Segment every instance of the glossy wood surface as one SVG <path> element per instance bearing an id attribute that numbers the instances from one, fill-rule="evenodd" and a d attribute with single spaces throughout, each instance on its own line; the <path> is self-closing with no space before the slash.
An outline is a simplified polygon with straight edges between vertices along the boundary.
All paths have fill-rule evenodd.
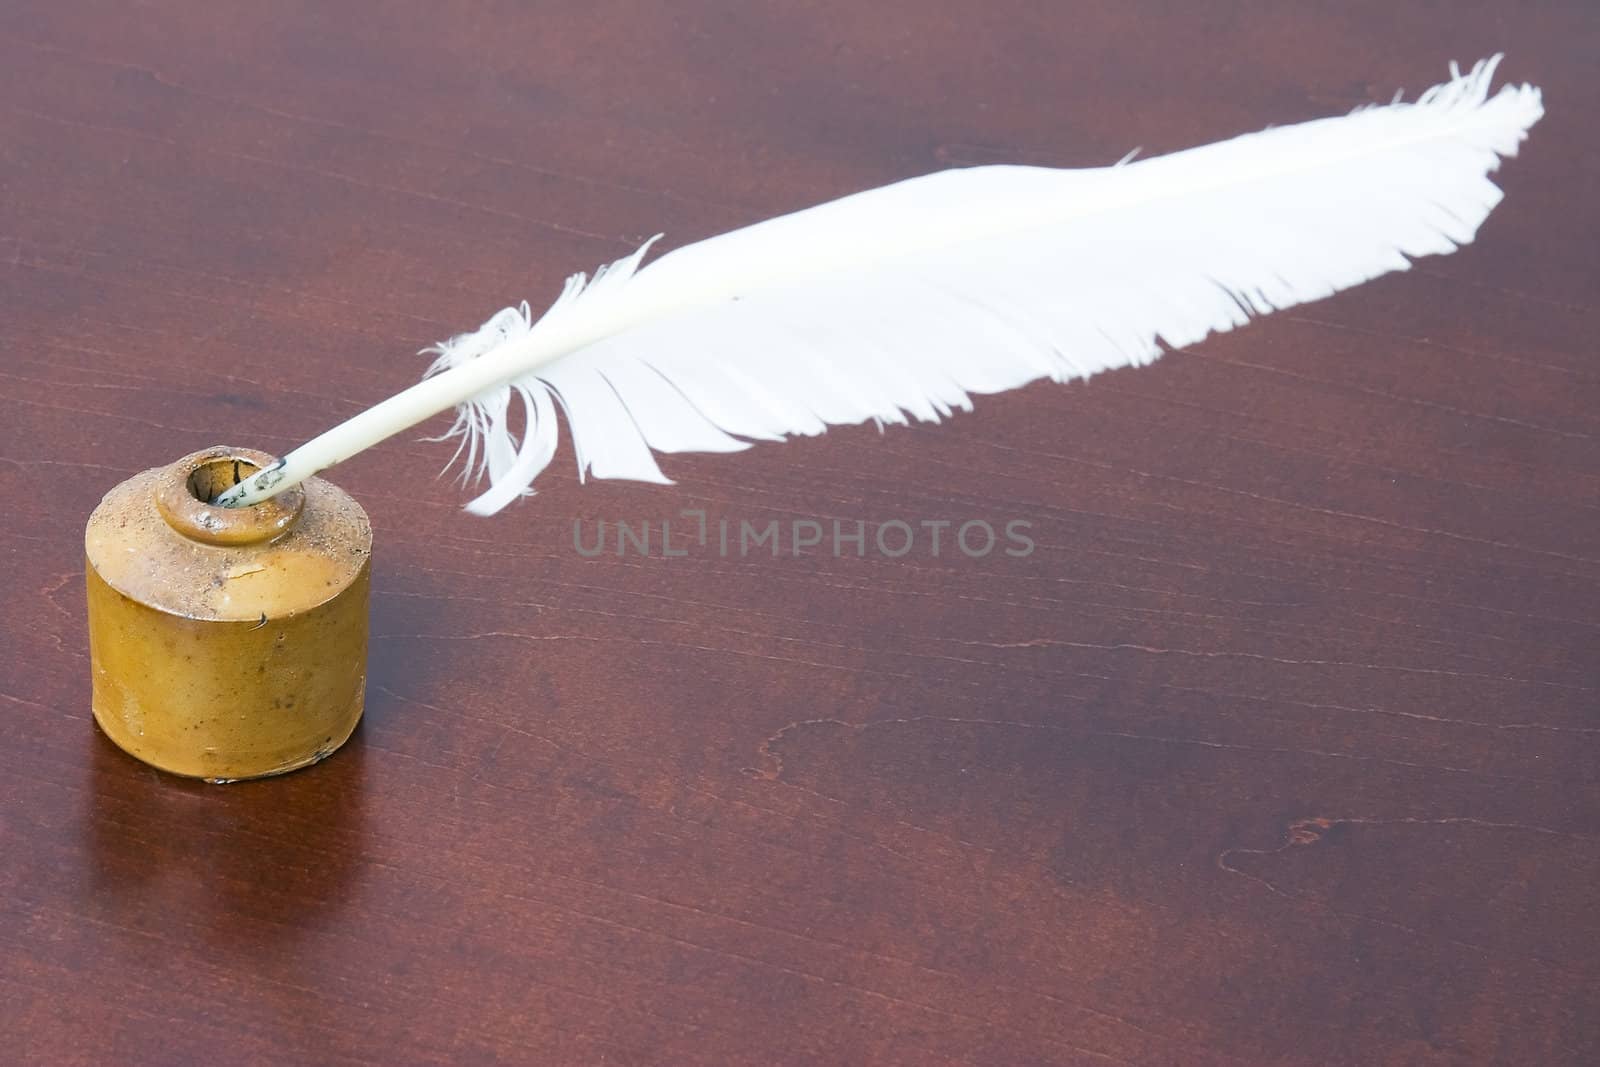
<path id="1" fill-rule="evenodd" d="M 18 3 L 0 13 L 0 1039 L 16 1064 L 1592 1064 L 1600 1061 L 1600 127 L 1600 13 L 1592 3 L 1046 3 L 1026 0 L 480 4 Z M 218 788 L 171 779 L 126 758 L 90 722 L 80 534 L 100 494 L 132 473 L 217 442 L 281 451 L 415 379 L 418 349 L 665 231 L 667 246 L 939 166 L 1003 161 L 1089 167 L 1384 101 L 1502 48 L 1505 77 L 1543 85 L 1550 113 L 1500 179 L 1508 195 L 1470 249 L 1085 386 L 1030 386 L 938 427 L 855 429 L 739 455 L 669 458 L 677 487 L 577 483 L 566 452 L 530 500 L 487 522 L 461 513 L 462 492 L 433 476 L 449 451 L 407 434 L 332 474 L 371 514 L 376 532 L 369 710 L 354 742 L 321 766 L 278 780 Z M 1029 522 L 1028 557 L 928 552 L 728 556 L 688 543 L 683 508 L 738 523 Z M 572 534 L 616 521 L 671 523 L 681 557 L 578 553 Z"/>

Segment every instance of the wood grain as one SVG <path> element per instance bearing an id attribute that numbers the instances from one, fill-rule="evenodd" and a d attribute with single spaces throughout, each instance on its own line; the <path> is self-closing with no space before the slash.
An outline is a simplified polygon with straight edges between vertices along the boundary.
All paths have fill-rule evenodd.
<path id="1" fill-rule="evenodd" d="M 1591 2 L 1281 4 L 930 2 L 430 4 L 26 3 L 0 10 L 0 742 L 0 1026 L 12 1063 L 1584 1064 L 1600 1062 L 1600 362 L 1599 16 Z M 395 440 L 338 470 L 377 528 L 370 703 L 357 740 L 325 765 L 279 780 L 217 789 L 160 776 L 113 749 L 89 720 L 80 532 L 98 496 L 129 474 L 217 442 L 281 451 L 416 378 L 415 350 L 666 230 L 669 245 L 938 166 L 1005 160 L 1091 166 L 1383 101 L 1501 48 L 1507 77 L 1543 85 L 1551 112 L 1501 178 L 1508 197 L 1469 250 L 1083 387 L 1032 386 L 937 428 L 851 430 L 741 455 L 674 458 L 675 487 L 577 483 L 563 458 L 538 497 L 489 522 L 462 515 L 438 446 Z M 1027 557 L 877 553 L 580 555 L 572 523 L 673 521 L 685 507 L 737 523 L 1025 520 L 1038 547 Z"/>

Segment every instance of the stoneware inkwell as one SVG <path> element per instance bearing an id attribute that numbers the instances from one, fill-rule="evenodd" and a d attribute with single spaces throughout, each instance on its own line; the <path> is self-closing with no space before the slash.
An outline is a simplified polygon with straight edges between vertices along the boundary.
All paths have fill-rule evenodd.
<path id="1" fill-rule="evenodd" d="M 225 510 L 207 502 L 273 460 L 257 450 L 215 446 L 135 476 L 112 489 L 90 516 L 85 534 L 89 634 L 95 720 L 107 736 L 130 755 L 167 772 L 221 782 L 279 774 L 314 763 L 340 748 L 362 715 L 367 650 L 371 528 L 364 510 L 341 489 L 317 477 L 258 505 Z"/>

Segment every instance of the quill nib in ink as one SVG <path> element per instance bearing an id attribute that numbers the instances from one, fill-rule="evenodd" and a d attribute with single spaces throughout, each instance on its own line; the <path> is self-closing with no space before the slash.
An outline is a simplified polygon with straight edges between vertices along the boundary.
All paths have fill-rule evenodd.
<path id="1" fill-rule="evenodd" d="M 255 471 L 247 478 L 238 478 L 239 472 L 236 468 L 234 483 L 221 489 L 209 498 L 212 505 L 232 509 L 251 505 L 270 498 L 272 488 L 282 480 L 285 460 L 280 458 L 267 466 Z"/>

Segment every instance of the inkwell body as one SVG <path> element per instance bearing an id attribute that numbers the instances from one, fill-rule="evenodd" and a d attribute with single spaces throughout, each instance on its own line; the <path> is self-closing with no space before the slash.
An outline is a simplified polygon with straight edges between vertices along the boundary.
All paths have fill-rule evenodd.
<path id="1" fill-rule="evenodd" d="M 220 782 L 284 773 L 320 760 L 345 743 L 362 715 L 367 653 L 371 528 L 363 509 L 338 487 L 315 477 L 259 505 L 229 510 L 208 503 L 216 494 L 272 461 L 256 450 L 216 447 L 136 475 L 111 490 L 88 519 L 85 540 L 93 715 L 103 732 L 128 754 L 168 772 Z"/>

